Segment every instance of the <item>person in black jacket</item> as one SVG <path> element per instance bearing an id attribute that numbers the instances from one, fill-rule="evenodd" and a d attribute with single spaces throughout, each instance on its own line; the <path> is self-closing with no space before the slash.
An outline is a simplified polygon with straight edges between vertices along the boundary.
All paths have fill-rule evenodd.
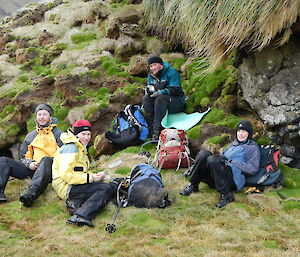
<path id="1" fill-rule="evenodd" d="M 44 192 L 48 184 L 51 183 L 52 177 L 52 165 L 54 153 L 62 144 L 60 137 L 62 131 L 57 128 L 57 120 L 51 116 L 53 111 L 51 107 L 47 104 L 41 104 L 36 107 L 36 120 L 37 124 L 36 129 L 27 135 L 21 146 L 20 153 L 21 158 L 19 162 L 6 157 L 0 157 L 0 203 L 8 201 L 4 193 L 4 192 L 9 176 L 20 179 L 24 179 L 28 177 L 32 178 L 29 186 L 25 193 L 21 194 L 19 199 L 26 207 L 30 207 L 40 194 Z"/>
<path id="2" fill-rule="evenodd" d="M 214 155 L 210 152 L 206 150 L 203 150 L 198 153 L 195 160 L 195 164 L 192 170 L 190 180 L 190 184 L 181 191 L 180 194 L 187 196 L 194 192 L 200 191 L 199 190 L 198 186 L 201 181 L 206 183 L 211 187 L 216 189 L 221 195 L 220 200 L 216 205 L 216 207 L 223 207 L 235 200 L 232 192 L 240 189 L 246 184 L 245 176 L 255 175 L 259 169 L 260 157 L 260 153 L 259 146 L 252 139 L 252 135 L 253 131 L 251 123 L 245 120 L 238 124 L 236 132 L 236 138 L 221 155 Z"/>

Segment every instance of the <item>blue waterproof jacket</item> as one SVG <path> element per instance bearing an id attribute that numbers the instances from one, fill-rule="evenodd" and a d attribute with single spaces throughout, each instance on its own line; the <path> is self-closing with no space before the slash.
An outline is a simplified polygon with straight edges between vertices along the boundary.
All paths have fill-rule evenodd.
<path id="1" fill-rule="evenodd" d="M 163 95 L 169 95 L 177 97 L 183 102 L 181 103 L 185 103 L 185 98 L 184 93 L 182 89 L 180 79 L 180 75 L 178 71 L 172 67 L 170 65 L 168 62 L 163 62 L 163 68 L 161 72 L 160 81 L 161 82 L 166 82 L 166 84 L 165 88 L 160 90 L 161 91 Z M 158 82 L 154 76 L 148 75 L 147 81 L 147 85 L 154 85 Z"/>
<path id="2" fill-rule="evenodd" d="M 238 191 L 244 186 L 246 181 L 245 176 L 251 176 L 256 174 L 259 169 L 260 159 L 261 156 L 258 144 L 254 141 L 249 139 L 245 142 L 239 142 L 236 140 L 232 142 L 229 146 L 222 154 L 226 159 L 231 161 L 225 163 L 231 167 L 234 181 Z"/>

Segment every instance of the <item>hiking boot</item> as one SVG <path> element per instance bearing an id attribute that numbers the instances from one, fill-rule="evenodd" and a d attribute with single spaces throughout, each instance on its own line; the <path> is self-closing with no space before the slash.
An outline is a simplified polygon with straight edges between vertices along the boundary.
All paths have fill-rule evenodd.
<path id="1" fill-rule="evenodd" d="M 157 133 L 153 132 L 152 137 L 152 141 L 159 140 L 159 138 L 160 132 Z"/>
<path id="2" fill-rule="evenodd" d="M 75 202 L 68 198 L 69 199 L 66 199 L 65 205 L 69 212 L 71 216 L 73 216 L 78 208 L 80 207 L 76 205 Z"/>
<path id="3" fill-rule="evenodd" d="M 152 140 L 159 140 L 160 133 L 163 128 L 160 126 L 155 126 L 153 127 Z"/>
<path id="4" fill-rule="evenodd" d="M 234 196 L 232 192 L 228 192 L 230 193 L 222 194 L 221 193 L 220 200 L 216 205 L 216 207 L 220 208 L 224 207 L 229 203 L 235 201 L 235 200 Z"/>
<path id="5" fill-rule="evenodd" d="M 67 222 L 69 224 L 73 224 L 79 226 L 83 226 L 85 225 L 90 227 L 94 227 L 94 226 L 91 221 L 91 220 L 85 218 L 78 215 L 74 215 L 70 217 Z"/>
<path id="6" fill-rule="evenodd" d="M 22 202 L 25 207 L 31 207 L 33 204 L 35 199 L 35 195 L 30 193 L 23 193 L 21 196 L 20 194 L 19 201 Z"/>
<path id="7" fill-rule="evenodd" d="M 2 189 L 0 191 L 0 203 L 4 203 L 7 202 L 7 199 Z"/>
<path id="8" fill-rule="evenodd" d="M 180 192 L 181 195 L 188 196 L 194 192 L 198 192 L 199 190 L 198 185 L 196 186 L 191 184 L 187 186 Z"/>

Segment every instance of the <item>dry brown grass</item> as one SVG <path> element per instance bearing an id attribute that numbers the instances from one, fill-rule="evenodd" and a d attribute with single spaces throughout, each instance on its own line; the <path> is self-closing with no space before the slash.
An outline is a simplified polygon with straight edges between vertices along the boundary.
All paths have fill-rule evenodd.
<path id="1" fill-rule="evenodd" d="M 300 0 L 264 1 L 234 1 L 230 0 L 214 1 L 210 0 L 198 1 L 188 0 L 184 1 L 176 0 L 165 1 L 159 0 L 144 0 L 143 5 L 145 12 L 145 20 L 148 27 L 153 29 L 167 38 L 174 42 L 179 42 L 191 49 L 192 53 L 202 56 L 207 56 L 215 66 L 222 61 L 226 55 L 236 48 L 241 48 L 247 46 L 253 50 L 260 50 L 270 44 L 273 39 L 276 39 L 276 44 L 281 45 L 288 41 L 291 32 L 290 28 L 300 14 Z"/>

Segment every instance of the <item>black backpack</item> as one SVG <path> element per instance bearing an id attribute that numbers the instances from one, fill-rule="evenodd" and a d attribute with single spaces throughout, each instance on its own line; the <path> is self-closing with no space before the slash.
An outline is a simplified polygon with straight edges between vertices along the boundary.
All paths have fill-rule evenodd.
<path id="1" fill-rule="evenodd" d="M 258 171 L 255 175 L 246 177 L 246 186 L 257 187 L 260 191 L 264 191 L 265 186 L 272 186 L 277 189 L 279 185 L 283 185 L 284 176 L 283 175 L 282 171 L 279 169 L 278 164 L 280 152 L 279 150 L 272 146 L 268 146 L 264 147 L 260 146 L 261 157 L 259 170 Z"/>

